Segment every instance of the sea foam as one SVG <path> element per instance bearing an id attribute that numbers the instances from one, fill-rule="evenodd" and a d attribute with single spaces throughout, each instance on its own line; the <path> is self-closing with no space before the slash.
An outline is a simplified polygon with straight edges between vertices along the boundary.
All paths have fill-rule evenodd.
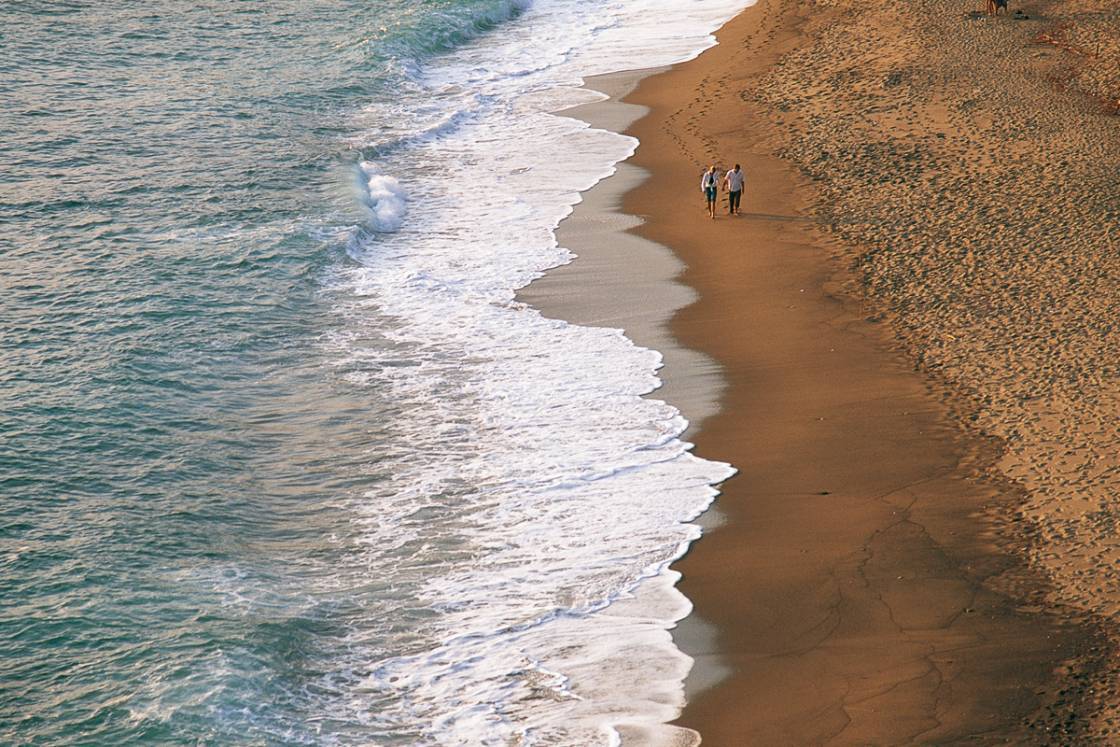
<path id="1" fill-rule="evenodd" d="M 378 162 L 360 164 L 370 228 L 348 250 L 354 263 L 336 276 L 338 328 L 328 341 L 353 386 L 376 388 L 401 406 L 391 425 L 393 445 L 375 454 L 391 479 L 367 492 L 352 508 L 366 536 L 362 551 L 371 572 L 394 579 L 399 598 L 393 613 L 353 636 L 338 669 L 366 672 L 346 684 L 354 712 L 376 734 L 414 733 L 418 744 L 614 744 L 626 733 L 662 738 L 683 702 L 682 680 L 690 662 L 673 645 L 668 631 L 688 609 L 667 568 L 701 532 L 691 521 L 710 504 L 731 467 L 697 458 L 680 438 L 688 422 L 672 406 L 647 396 L 659 386 L 660 353 L 635 346 L 620 330 L 582 327 L 546 317 L 515 300 L 515 291 L 573 256 L 556 242 L 555 229 L 587 190 L 633 153 L 636 141 L 553 113 L 589 99 L 577 86 L 589 75 L 662 65 L 689 58 L 712 43 L 710 31 L 747 4 L 741 0 L 613 3 L 540 0 L 488 35 L 418 67 L 414 82 L 424 93 L 422 135 L 384 148 L 378 131 L 368 134 Z M 423 196 L 424 210 L 405 213 L 404 192 Z M 408 634 L 394 631 L 393 616 L 411 621 Z"/>

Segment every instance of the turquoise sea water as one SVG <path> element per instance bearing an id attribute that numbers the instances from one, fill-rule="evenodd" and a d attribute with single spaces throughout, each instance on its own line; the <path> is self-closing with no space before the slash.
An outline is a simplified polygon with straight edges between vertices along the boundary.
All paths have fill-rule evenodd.
<path id="1" fill-rule="evenodd" d="M 4 163 L 0 333 L 0 464 L 3 624 L 0 634 L 0 741 L 196 743 L 279 738 L 305 742 L 317 648 L 352 615 L 321 589 L 319 579 L 339 558 L 337 534 L 350 531 L 334 500 L 378 468 L 361 448 L 390 414 L 373 389 L 354 400 L 324 375 L 316 340 L 326 322 L 321 276 L 341 250 L 313 236 L 310 217 L 349 207 L 330 193 L 344 153 L 349 111 L 392 81 L 390 52 L 376 42 L 386 22 L 416 35 L 427 20 L 407 3 L 385 3 L 373 14 L 357 3 L 269 3 L 267 12 L 243 3 L 10 3 L 0 10 L 3 56 L 0 162 Z M 230 608 L 223 597 L 240 587 L 260 592 L 245 608 Z M 362 429 L 336 425 L 361 410 Z"/>
<path id="2" fill-rule="evenodd" d="M 705 505 L 726 468 L 693 458 L 677 439 L 684 422 L 672 408 L 638 396 L 655 386 L 656 353 L 635 348 L 617 331 L 578 329 L 516 307 L 512 290 L 567 257 L 550 232 L 576 198 L 633 148 L 631 141 L 546 114 L 554 104 L 574 103 L 580 75 L 625 67 L 618 55 L 659 64 L 695 51 L 736 4 L 679 3 L 696 17 L 666 40 L 636 23 L 650 11 L 623 3 L 367 0 L 111 3 L 9 2 L 0 9 L 0 599 L 0 742 L 7 744 L 424 744 L 589 743 L 608 736 L 623 706 L 596 707 L 591 673 L 610 648 L 585 631 L 609 632 L 595 612 L 662 568 L 696 532 L 683 523 Z M 552 161 L 575 149 L 565 174 L 543 173 L 509 144 L 518 140 Z M 653 616 L 632 628 L 662 633 L 671 622 Z M 646 39 L 638 51 L 619 49 L 615 38 Z M 605 502 L 615 526 L 594 515 Z"/>

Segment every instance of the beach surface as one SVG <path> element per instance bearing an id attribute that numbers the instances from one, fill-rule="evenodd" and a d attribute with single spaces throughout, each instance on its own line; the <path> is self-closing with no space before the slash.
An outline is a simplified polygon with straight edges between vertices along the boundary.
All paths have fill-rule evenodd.
<path id="1" fill-rule="evenodd" d="M 718 46 L 687 63 L 640 80 L 625 101 L 650 110 L 629 129 L 642 143 L 624 172 L 623 210 L 641 220 L 630 231 L 671 249 L 685 268 L 679 279 L 698 294 L 670 323 L 678 348 L 700 351 L 683 366 L 667 366 L 664 396 L 704 422 L 693 437 L 698 455 L 736 465 L 702 538 L 676 566 L 695 609 L 678 633 L 678 645 L 696 660 L 680 725 L 699 732 L 705 744 L 1074 743 L 1115 739 L 1117 642 L 1113 618 L 1120 604 L 1117 404 L 1117 217 L 1118 24 L 1116 11 L 1089 1 L 1016 3 L 1020 15 L 991 18 L 960 2 L 871 5 L 847 0 L 762 0 L 721 29 Z M 624 287 L 626 245 L 611 243 L 610 282 L 578 259 L 533 302 L 566 318 L 583 307 L 583 323 L 613 323 L 627 315 L 601 299 L 588 307 L 574 300 L 589 272 L 598 287 Z M 707 219 L 698 185 L 703 167 L 737 163 L 748 173 L 742 215 Z M 655 267 L 636 253 L 629 269 L 637 283 L 675 272 L 671 259 Z M 586 226 L 597 207 L 584 204 L 572 219 Z M 638 293 L 630 309 L 655 302 Z"/>

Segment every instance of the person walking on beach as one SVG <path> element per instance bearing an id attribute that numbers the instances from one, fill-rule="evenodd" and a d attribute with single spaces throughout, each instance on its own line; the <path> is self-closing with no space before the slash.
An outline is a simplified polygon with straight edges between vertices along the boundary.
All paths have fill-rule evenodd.
<path id="1" fill-rule="evenodd" d="M 715 219 L 716 204 L 718 189 L 718 177 L 716 173 L 716 167 L 712 164 L 702 177 L 701 188 L 705 195 L 707 203 L 707 210 L 710 218 Z"/>
<path id="2" fill-rule="evenodd" d="M 726 188 L 728 192 L 729 205 L 728 210 L 731 215 L 739 214 L 740 210 L 740 203 L 745 180 L 745 176 L 740 167 L 740 164 L 736 163 L 733 169 L 727 172 L 724 180 Z"/>

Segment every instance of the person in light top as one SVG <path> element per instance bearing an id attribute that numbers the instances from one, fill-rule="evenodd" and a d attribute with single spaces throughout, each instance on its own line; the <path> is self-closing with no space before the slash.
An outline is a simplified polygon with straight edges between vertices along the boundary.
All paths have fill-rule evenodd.
<path id="1" fill-rule="evenodd" d="M 734 168 L 726 173 L 724 180 L 726 188 L 728 192 L 729 204 L 729 214 L 739 214 L 740 210 L 740 203 L 745 181 L 745 176 L 741 169 L 739 164 L 735 164 Z"/>
<path id="2" fill-rule="evenodd" d="M 715 218 L 716 203 L 718 191 L 718 177 L 716 173 L 716 167 L 712 164 L 702 176 L 701 189 L 705 195 L 707 203 L 707 211 L 711 219 Z"/>

